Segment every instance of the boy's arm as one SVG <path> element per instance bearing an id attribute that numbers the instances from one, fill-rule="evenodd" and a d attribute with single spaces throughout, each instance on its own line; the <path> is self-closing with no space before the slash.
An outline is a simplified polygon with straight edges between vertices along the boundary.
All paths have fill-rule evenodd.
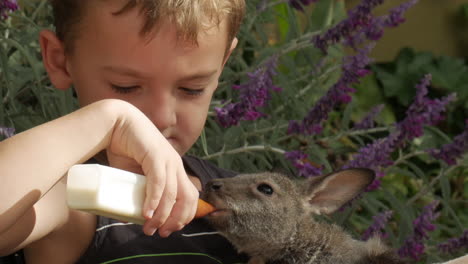
<path id="1" fill-rule="evenodd" d="M 172 168 L 183 168 L 180 158 L 152 123 L 138 109 L 123 101 L 110 99 L 94 103 L 68 115 L 16 135 L 0 143 L 0 202 L 0 254 L 10 253 L 12 243 L 26 245 L 45 236 L 60 227 L 68 218 L 69 211 L 64 202 L 65 196 L 53 194 L 63 199 L 47 199 L 47 205 L 42 204 L 33 210 L 33 206 L 56 184 L 64 184 L 59 182 L 72 165 L 84 162 L 103 149 L 107 149 L 108 154 L 118 158 L 113 160 L 125 160 L 125 164 L 110 164 L 116 167 L 127 167 L 129 160 L 134 162 L 133 167 L 141 167 L 152 184 L 147 186 L 147 198 L 144 208 L 148 211 L 159 209 L 150 224 L 145 223 L 146 234 L 151 233 L 157 223 L 165 223 L 171 211 L 178 211 L 177 220 L 184 224 L 192 219 L 196 209 L 196 200 L 198 193 L 193 185 L 189 184 L 188 177 L 178 169 L 172 169 L 177 175 L 166 175 L 165 169 L 170 163 Z M 22 230 L 30 230 L 30 234 L 20 241 L 11 233 L 20 218 L 23 223 L 30 223 Z M 53 215 L 44 215 L 40 208 L 54 208 Z M 35 223 L 39 219 L 50 223 Z M 178 202 L 173 206 L 174 199 Z"/>

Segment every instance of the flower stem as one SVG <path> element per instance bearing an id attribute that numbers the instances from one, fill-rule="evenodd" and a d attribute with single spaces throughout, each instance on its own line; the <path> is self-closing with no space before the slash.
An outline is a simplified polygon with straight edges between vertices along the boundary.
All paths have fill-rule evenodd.
<path id="1" fill-rule="evenodd" d="M 385 127 L 379 127 L 370 129 L 362 130 L 348 130 L 340 133 L 334 136 L 321 138 L 320 140 L 323 141 L 335 141 L 343 137 L 354 136 L 364 135 L 373 133 L 382 132 L 390 130 L 391 127 L 387 126 Z"/>
<path id="2" fill-rule="evenodd" d="M 444 176 L 448 175 L 450 172 L 459 167 L 460 166 L 454 166 L 444 170 L 446 169 L 442 168 L 437 176 L 433 178 L 429 184 L 424 186 L 420 191 L 406 202 L 407 207 L 408 206 L 415 202 L 417 200 L 424 195 Z"/>
<path id="3" fill-rule="evenodd" d="M 246 152 L 259 151 L 270 151 L 275 153 L 284 154 L 285 150 L 273 147 L 266 145 L 255 145 L 251 146 L 246 146 L 230 150 L 225 151 L 221 151 L 211 154 L 202 157 L 202 159 L 211 159 L 224 155 L 230 155 L 242 153 Z"/>

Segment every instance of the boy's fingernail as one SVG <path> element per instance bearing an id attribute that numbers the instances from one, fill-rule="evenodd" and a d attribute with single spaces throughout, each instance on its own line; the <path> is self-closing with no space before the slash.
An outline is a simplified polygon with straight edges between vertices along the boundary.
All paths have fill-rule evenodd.
<path id="1" fill-rule="evenodd" d="M 151 219 L 153 217 L 154 213 L 154 211 L 152 210 L 147 210 L 144 216 L 148 219 Z"/>
<path id="2" fill-rule="evenodd" d="M 169 231 L 163 231 L 160 233 L 161 237 L 167 237 L 172 233 Z"/>
<path id="3" fill-rule="evenodd" d="M 147 231 L 148 231 L 147 235 L 152 236 L 154 235 L 157 230 L 157 228 L 148 228 Z"/>

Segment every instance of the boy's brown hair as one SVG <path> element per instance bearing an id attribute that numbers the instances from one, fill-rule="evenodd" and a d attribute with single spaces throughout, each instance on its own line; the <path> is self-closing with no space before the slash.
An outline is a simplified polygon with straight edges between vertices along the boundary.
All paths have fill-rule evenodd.
<path id="1" fill-rule="evenodd" d="M 118 15 L 126 12 L 134 8 L 139 8 L 140 14 L 144 15 L 144 24 L 141 30 L 141 34 L 145 35 L 153 31 L 162 18 L 168 19 L 175 24 L 180 39 L 194 43 L 196 43 L 198 34 L 205 26 L 217 25 L 224 17 L 227 21 L 228 29 L 228 49 L 231 42 L 239 31 L 240 25 L 245 13 L 245 0 L 126 0 L 127 3 L 117 12 L 113 15 Z M 73 49 L 73 42 L 79 33 L 79 24 L 83 17 L 89 1 L 97 1 L 95 0 L 50 0 L 52 5 L 55 22 L 56 31 L 58 38 L 64 42 L 66 52 L 71 52 Z M 109 1 L 107 0 L 97 0 L 100 1 Z"/>

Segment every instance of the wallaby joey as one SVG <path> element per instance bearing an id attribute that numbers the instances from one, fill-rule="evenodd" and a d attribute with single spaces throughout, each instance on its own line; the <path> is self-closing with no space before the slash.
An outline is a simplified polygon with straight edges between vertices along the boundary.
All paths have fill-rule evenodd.
<path id="1" fill-rule="evenodd" d="M 299 264 L 312 263 L 329 264 L 406 263 L 396 256 L 391 249 L 384 245 L 379 238 L 375 237 L 367 241 L 359 241 L 354 239 L 339 226 L 314 220 L 313 215 L 326 214 L 332 213 L 352 199 L 374 180 L 374 172 L 367 169 L 349 169 L 323 176 L 306 179 L 292 179 L 284 175 L 272 173 L 248 174 L 242 175 L 232 178 L 214 180 L 207 184 L 202 198 L 218 209 L 205 218 L 240 251 L 250 255 L 250 264 L 271 263 L 295 263 Z"/>

